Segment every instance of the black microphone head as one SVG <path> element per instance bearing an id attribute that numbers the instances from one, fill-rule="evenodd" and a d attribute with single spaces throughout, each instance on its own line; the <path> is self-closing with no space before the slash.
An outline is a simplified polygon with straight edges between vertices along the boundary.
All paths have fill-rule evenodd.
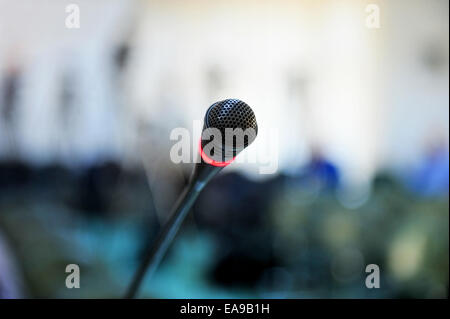
<path id="1" fill-rule="evenodd" d="M 256 118 L 254 112 L 247 103 L 237 99 L 228 99 L 217 102 L 210 106 L 205 115 L 201 147 L 202 146 L 201 152 L 208 148 L 208 157 L 214 161 L 221 163 L 229 163 L 236 155 L 253 142 L 257 135 L 258 129 Z M 215 134 L 220 132 L 220 137 Z"/>
<path id="2" fill-rule="evenodd" d="M 237 99 L 229 99 L 217 102 L 210 106 L 205 117 L 205 127 L 213 127 L 219 129 L 225 135 L 225 128 L 240 128 L 244 130 L 251 128 L 257 133 L 258 128 L 255 115 L 249 105 L 242 101 Z"/>

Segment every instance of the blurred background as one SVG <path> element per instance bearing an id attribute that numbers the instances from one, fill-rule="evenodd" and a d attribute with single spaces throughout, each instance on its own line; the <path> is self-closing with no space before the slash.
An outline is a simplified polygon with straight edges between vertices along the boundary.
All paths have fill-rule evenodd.
<path id="1" fill-rule="evenodd" d="M 141 297 L 153 298 L 448 298 L 449 256 L 449 3 L 444 0 L 339 0 L 152 1 L 108 0 L 0 0 L 0 298 L 81 298 L 122 296 L 149 243 L 154 239 L 191 172 L 193 164 L 174 164 L 170 159 L 170 131 L 179 126 L 193 131 L 193 120 L 201 121 L 208 106 L 219 100 L 236 97 L 248 103 L 256 113 L 260 136 L 244 153 L 258 156 L 258 163 L 232 163 L 203 192 L 154 277 L 143 284 Z M 66 264 L 80 265 L 81 289 L 66 289 Z M 366 289 L 367 264 L 380 266 L 380 289 Z M 78 4 L 80 28 L 66 28 L 68 4 Z M 379 7 L 380 28 L 367 27 L 368 3 Z M 260 174 L 261 165 L 276 167 L 271 174 Z"/>

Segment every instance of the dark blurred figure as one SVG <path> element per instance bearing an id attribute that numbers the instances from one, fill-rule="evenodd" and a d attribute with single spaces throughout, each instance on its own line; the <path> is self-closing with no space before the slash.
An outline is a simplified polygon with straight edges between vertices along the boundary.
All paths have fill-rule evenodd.
<path id="1" fill-rule="evenodd" d="M 14 161 L 4 161 L 0 162 L 0 198 L 3 191 L 14 189 L 18 187 L 23 187 L 27 185 L 30 181 L 32 176 L 32 170 L 29 166 L 22 162 L 18 161 Z"/>
<path id="2" fill-rule="evenodd" d="M 130 53 L 130 48 L 129 44 L 125 43 L 121 43 L 116 49 L 114 53 L 114 64 L 117 69 L 118 72 L 123 72 L 126 66 L 129 59 Z"/>
<path id="3" fill-rule="evenodd" d="M 114 193 L 114 189 L 118 186 L 119 178 L 123 169 L 116 163 L 111 161 L 108 162 L 89 167 L 81 176 L 78 183 L 78 197 L 73 206 L 79 210 L 91 216 L 100 216 L 111 212 L 112 197 Z"/>
<path id="4" fill-rule="evenodd" d="M 272 231 L 267 216 L 267 211 L 281 179 L 277 178 L 262 182 L 252 181 L 237 173 L 220 175 L 212 181 L 200 196 L 195 207 L 195 218 L 200 228 L 204 228 L 215 235 L 217 239 L 217 255 L 211 257 L 215 262 L 211 270 L 211 274 L 214 281 L 225 286 L 242 286 L 253 287 L 258 284 L 265 270 L 276 265 L 272 252 Z"/>
<path id="5" fill-rule="evenodd" d="M 5 75 L 3 88 L 0 92 L 0 134 L 5 134 L 6 152 L 5 150 L 6 157 L 15 158 L 17 153 L 14 129 L 15 116 L 17 107 L 18 93 L 20 88 L 21 76 L 21 72 L 18 66 L 12 63 L 7 70 Z"/>

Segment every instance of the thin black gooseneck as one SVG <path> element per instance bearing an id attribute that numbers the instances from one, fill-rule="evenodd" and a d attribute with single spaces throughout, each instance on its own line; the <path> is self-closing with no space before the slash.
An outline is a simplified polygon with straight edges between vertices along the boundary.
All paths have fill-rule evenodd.
<path id="1" fill-rule="evenodd" d="M 210 106 L 206 113 L 204 122 L 204 132 L 206 136 L 211 135 L 206 129 L 214 128 L 221 133 L 222 138 L 213 139 L 213 149 L 222 149 L 222 152 L 217 152 L 215 160 L 203 152 L 203 148 L 206 144 L 208 140 L 203 139 L 203 133 L 200 143 L 200 155 L 201 161 L 195 165 L 195 168 L 188 187 L 184 191 L 177 203 L 170 218 L 158 236 L 154 244 L 146 254 L 131 283 L 125 297 L 130 299 L 135 297 L 146 274 L 152 275 L 158 266 L 185 218 L 200 193 L 207 183 L 225 166 L 231 162 L 230 155 L 235 156 L 252 142 L 256 138 L 258 127 L 256 122 L 256 118 L 251 108 L 244 102 L 237 99 L 229 99 L 217 102 Z M 227 144 L 226 133 L 227 128 L 235 129 L 240 127 L 243 135 L 247 134 L 247 141 L 242 135 L 241 143 L 237 143 Z"/>
<path id="2" fill-rule="evenodd" d="M 210 179 L 218 173 L 222 167 L 217 167 L 202 163 L 196 165 L 196 166 L 190 183 L 178 199 L 170 218 L 158 236 L 155 242 L 147 252 L 131 283 L 124 298 L 135 298 L 138 292 L 140 286 L 146 274 L 150 277 L 157 268 L 185 218 L 196 200 L 201 191 Z"/>

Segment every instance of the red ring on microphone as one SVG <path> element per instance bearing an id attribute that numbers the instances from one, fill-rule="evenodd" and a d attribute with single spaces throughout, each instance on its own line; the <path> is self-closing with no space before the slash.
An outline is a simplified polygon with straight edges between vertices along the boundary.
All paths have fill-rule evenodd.
<path id="1" fill-rule="evenodd" d="M 214 160 L 207 156 L 202 147 L 201 139 L 200 138 L 199 149 L 199 150 L 202 160 L 208 164 L 218 167 L 224 167 L 228 165 L 232 162 L 233 162 L 235 158 L 234 156 L 231 160 L 223 162 L 219 162 Z"/>

